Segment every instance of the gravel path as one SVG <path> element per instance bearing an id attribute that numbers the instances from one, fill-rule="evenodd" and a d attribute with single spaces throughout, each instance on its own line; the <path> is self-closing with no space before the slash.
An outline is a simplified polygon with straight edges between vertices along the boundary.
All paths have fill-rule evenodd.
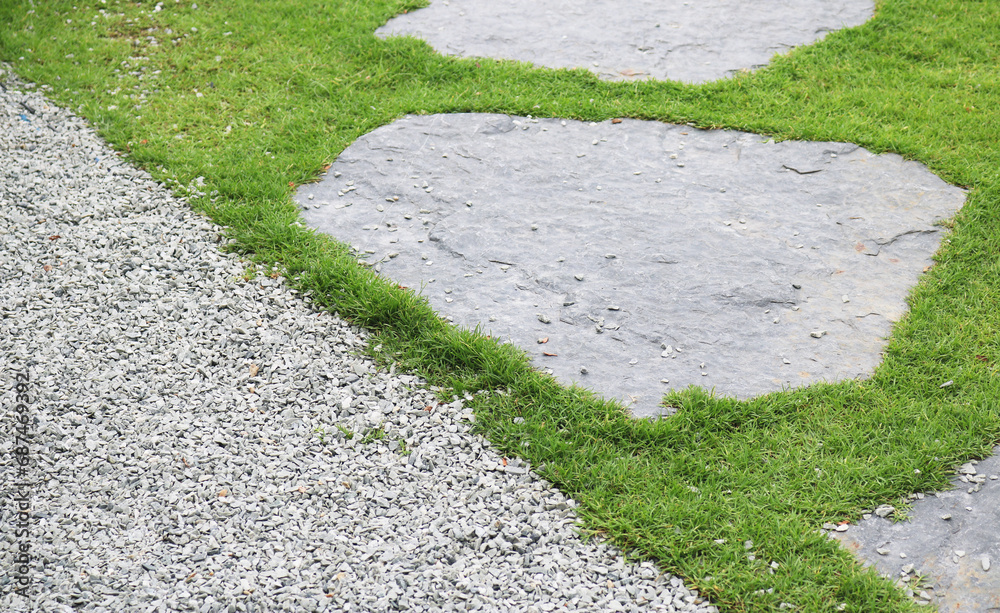
<path id="1" fill-rule="evenodd" d="M 28 371 L 34 432 L 28 478 L 39 480 L 32 493 L 31 539 L 20 539 L 4 528 L 0 558 L 0 611 L 456 611 L 713 611 L 709 605 L 649 563 L 628 565 L 611 546 L 577 538 L 573 503 L 514 460 L 505 461 L 470 430 L 473 416 L 460 399 L 443 405 L 412 376 L 383 371 L 361 355 L 365 333 L 328 314 L 318 313 L 278 279 L 262 276 L 245 281 L 243 262 L 218 252 L 221 232 L 144 173 L 120 162 L 79 118 L 52 105 L 31 86 L 0 70 L 0 345 L 3 418 L 0 439 L 0 522 L 15 522 L 14 373 Z M 30 544 L 33 585 L 28 599 L 15 595 L 15 546 Z"/>

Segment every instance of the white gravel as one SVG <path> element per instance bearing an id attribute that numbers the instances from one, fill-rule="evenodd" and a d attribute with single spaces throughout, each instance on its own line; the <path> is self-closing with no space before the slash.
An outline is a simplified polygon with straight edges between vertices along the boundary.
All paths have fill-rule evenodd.
<path id="1" fill-rule="evenodd" d="M 31 539 L 17 539 L 12 529 L 0 531 L 0 611 L 55 611 L 714 611 L 713 607 L 649 563 L 630 564 L 607 544 L 578 539 L 573 502 L 551 488 L 517 460 L 504 460 L 471 431 L 473 416 L 460 400 L 440 405 L 415 377 L 381 370 L 360 355 L 366 335 L 331 314 L 318 313 L 278 279 L 260 276 L 246 282 L 243 262 L 219 252 L 221 232 L 144 173 L 121 162 L 80 119 L 59 108 L 2 67 L 0 78 L 0 337 L 2 420 L 0 443 L 1 520 L 6 527 L 14 520 L 14 375 L 29 371 L 33 422 Z M 33 584 L 28 599 L 12 594 L 15 547 L 29 543 Z"/>

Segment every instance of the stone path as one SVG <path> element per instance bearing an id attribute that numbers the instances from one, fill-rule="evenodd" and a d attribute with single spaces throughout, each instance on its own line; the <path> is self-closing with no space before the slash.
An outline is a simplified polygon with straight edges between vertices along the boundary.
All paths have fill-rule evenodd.
<path id="1" fill-rule="evenodd" d="M 694 384 L 743 397 L 796 384 L 866 375 L 878 362 L 882 339 L 905 308 L 904 298 L 941 238 L 936 222 L 953 215 L 965 197 L 914 163 L 838 143 L 769 143 L 757 136 L 627 120 L 597 124 L 518 117 L 462 115 L 406 118 L 360 139 L 340 157 L 322 184 L 305 187 L 298 197 L 309 223 L 355 245 L 376 270 L 423 290 L 439 313 L 510 338 L 557 376 L 623 399 L 637 415 L 653 415 L 662 390 Z M 46 486 L 47 553 L 61 562 L 45 580 L 52 606 L 64 610 L 102 601 L 129 607 L 203 605 L 202 610 L 287 606 L 318 611 L 328 607 L 416 600 L 429 609 L 464 594 L 519 611 L 515 598 L 538 603 L 534 590 L 567 565 L 601 584 L 610 573 L 632 573 L 623 563 L 581 570 L 584 561 L 615 552 L 585 553 L 571 535 L 548 543 L 552 526 L 537 525 L 537 559 L 552 555 L 558 560 L 517 584 L 519 593 L 483 595 L 491 580 L 483 573 L 464 583 L 437 558 L 420 572 L 435 575 L 426 592 L 407 566 L 394 586 L 364 565 L 374 554 L 403 563 L 417 536 L 432 532 L 456 562 L 476 566 L 482 543 L 505 549 L 501 536 L 470 519 L 456 523 L 406 521 L 414 539 L 396 543 L 394 522 L 385 522 L 388 537 L 358 550 L 355 515 L 362 505 L 381 519 L 389 504 L 363 504 L 351 490 L 374 496 L 385 470 L 411 475 L 417 497 L 433 477 L 442 493 L 466 486 L 475 493 L 523 494 L 571 525 L 571 505 L 514 463 L 511 484 L 477 474 L 444 475 L 448 445 L 477 453 L 476 470 L 508 475 L 507 463 L 467 433 L 460 399 L 431 419 L 422 396 L 384 398 L 401 379 L 346 356 L 361 337 L 340 322 L 332 322 L 341 345 L 314 357 L 326 376 L 349 382 L 323 411 L 285 406 L 273 433 L 256 385 L 303 391 L 305 408 L 318 402 L 290 360 L 259 377 L 254 364 L 228 360 L 233 381 L 256 383 L 246 390 L 211 382 L 193 349 L 177 359 L 203 377 L 158 373 L 178 398 L 191 377 L 223 395 L 232 420 L 211 407 L 190 432 L 208 446 L 176 460 L 177 440 L 145 453 L 149 466 L 122 452 L 122 431 L 145 442 L 144 420 L 174 420 L 173 412 L 124 401 L 137 418 L 105 418 L 101 403 L 62 381 L 71 371 L 34 370 L 50 399 L 75 394 L 78 412 L 40 413 L 40 439 L 53 459 L 49 476 L 73 472 L 87 459 L 89 479 L 62 479 Z M 550 67 L 583 67 L 606 79 L 654 78 L 701 82 L 760 67 L 776 53 L 816 40 L 832 29 L 861 24 L 873 14 L 870 1 L 788 0 L 766 9 L 736 1 L 614 3 L 506 3 L 449 1 L 392 20 L 379 35 L 419 33 L 445 54 L 519 59 Z M 911 523 L 892 524 L 875 516 L 839 534 L 854 551 L 946 611 L 1000 611 L 995 525 L 1000 504 L 996 457 L 963 467 L 957 490 L 915 501 Z M 143 286 L 169 321 L 210 321 L 196 311 L 214 304 L 173 299 L 166 271 L 195 275 L 180 260 L 193 257 L 209 291 L 228 282 L 210 271 L 232 267 L 208 247 L 213 229 L 189 220 L 165 194 L 158 205 L 116 203 L 86 223 L 107 222 L 112 240 L 142 241 L 148 220 L 117 238 L 115 216 L 161 216 L 201 238 L 161 252 L 163 277 Z M 325 520 L 345 562 L 327 577 L 332 558 L 302 570 L 273 552 L 332 551 L 307 540 L 308 531 L 289 524 L 264 557 L 250 559 L 257 543 L 215 537 L 234 514 L 183 504 L 203 499 L 255 513 L 258 506 L 291 508 L 294 521 L 314 512 L 313 489 L 342 498 L 350 511 Z M 18 204 L 10 223 L 64 225 L 16 245 L 41 261 L 52 254 L 51 237 L 74 237 L 126 271 L 134 258 L 107 252 L 61 204 Z M 145 493 L 127 501 L 100 453 L 106 450 L 118 463 L 147 474 L 160 462 L 180 493 L 188 524 Z M 312 330 L 312 317 L 281 285 L 260 277 L 247 292 L 249 302 L 265 305 L 255 326 Z M 40 288 L 48 303 L 77 299 L 94 273 L 84 264 L 70 295 L 51 279 L 76 279 L 59 261 L 23 273 L 27 284 L 5 309 L 25 309 Z M 634 572 L 645 608 L 710 609 L 676 579 L 667 585 L 647 566 Z M 253 495 L 219 467 L 243 463 L 251 452 L 282 470 L 253 472 L 266 493 Z M 556 600 L 606 609 L 635 595 L 582 590 L 572 578 Z M 374 425 L 390 439 L 315 441 L 324 424 Z M 11 336 L 12 342 L 34 344 L 49 363 L 90 359 L 94 351 L 58 355 L 51 343 Z M 305 472 L 288 453 L 277 461 L 272 446 L 283 436 L 288 449 L 312 449 L 320 457 Z M 94 371 L 120 378 L 115 365 L 129 368 L 113 336 L 102 335 L 109 356 Z M 23 167 L 43 186 L 58 179 L 40 161 Z M 243 427 L 262 429 L 233 454 L 218 441 L 241 440 Z M 378 470 L 357 461 L 359 445 L 370 445 Z M 149 179 L 115 164 L 115 176 L 127 183 Z M 101 556 L 109 546 L 137 550 L 109 561 Z M 401 450 L 419 438 L 429 451 L 406 455 Z M 121 301 L 136 326 L 150 317 Z M 145 582 L 143 593 L 125 589 L 131 574 Z M 163 436 L 189 434 L 170 421 Z M 194 517 L 213 522 L 207 538 Z M 248 567 L 261 591 L 245 586 Z M 298 591 L 280 594 L 291 575 Z M 189 463 L 200 452 L 207 470 Z M 138 514 L 162 513 L 161 524 Z M 229 315 L 205 310 L 220 323 Z M 32 317 L 49 318 L 48 305 Z M 96 296 L 93 310 L 108 307 Z"/>
<path id="2" fill-rule="evenodd" d="M 631 2 L 558 0 L 554 2 L 469 0 L 433 0 L 429 7 L 396 17 L 376 32 L 379 36 L 414 35 L 427 41 L 438 51 L 449 55 L 514 59 L 554 68 L 585 68 L 607 79 L 657 78 L 699 83 L 729 76 L 735 72 L 757 68 L 767 63 L 773 55 L 818 40 L 830 31 L 862 24 L 872 17 L 875 4 L 870 0 L 783 0 L 763 2 L 736 0 L 640 0 Z"/>
<path id="3" fill-rule="evenodd" d="M 476 265 L 471 282 L 434 272 L 447 286 L 427 284 L 424 290 L 435 307 L 462 323 L 498 327 L 528 350 L 537 363 L 558 375 L 633 401 L 634 413 L 646 416 L 659 374 L 673 386 L 702 383 L 741 397 L 789 384 L 864 374 L 877 364 L 879 340 L 902 310 L 902 300 L 938 237 L 904 217 L 927 196 L 871 179 L 869 161 L 902 171 L 900 160 L 816 142 L 764 146 L 747 135 L 720 137 L 744 139 L 762 155 L 750 169 L 719 156 L 719 136 L 676 127 L 590 126 L 516 119 L 407 118 L 366 137 L 376 151 L 348 150 L 342 158 L 350 167 L 378 157 L 385 143 L 419 176 L 432 176 L 440 195 L 430 198 L 401 187 L 399 191 L 425 208 L 419 227 L 397 221 L 392 206 L 374 217 L 409 240 L 421 235 L 423 249 L 461 253 L 462 271 Z M 583 67 L 605 79 L 658 78 L 700 83 L 761 66 L 775 53 L 818 39 L 829 29 L 862 24 L 874 13 L 871 2 L 782 2 L 779 7 L 728 0 L 616 3 L 563 1 L 541 7 L 521 0 L 499 4 L 473 0 L 433 0 L 430 7 L 392 19 L 378 35 L 416 34 L 444 54 L 516 59 L 550 67 Z M 832 532 L 867 562 L 898 581 L 920 602 L 933 602 L 942 611 L 1000 611 L 1000 539 L 993 528 L 1000 519 L 1000 458 L 963 465 L 951 491 L 916 498 L 909 522 L 893 523 L 887 507 L 844 532 Z M 911 165 L 907 170 L 943 197 L 937 215 L 950 216 L 962 202 L 958 194 Z M 384 269 L 417 280 L 429 275 L 406 263 L 402 248 Z M 478 188 L 475 214 L 448 200 L 464 187 Z M 789 164 L 782 156 L 818 147 L 821 154 L 835 153 L 840 161 L 808 159 Z M 874 210 L 884 214 L 887 201 L 903 223 L 891 231 L 875 222 Z M 385 246 L 369 221 L 367 233 L 345 232 L 367 248 Z M 518 299 L 491 304 L 481 287 L 492 283 Z M 445 162 L 433 155 L 438 149 L 479 153 Z M 312 209 L 305 217 L 321 227 L 329 227 L 331 214 Z M 836 250 L 854 232 L 859 260 Z M 390 170 L 371 185 L 391 189 L 396 178 Z M 453 168 L 478 178 L 448 185 Z M 821 337 L 811 346 L 800 344 L 810 324 Z M 650 348 L 661 340 L 667 359 L 657 365 Z M 808 255 L 813 268 L 775 255 Z M 584 339 L 588 318 L 602 336 Z M 659 191 L 647 182 L 651 174 L 667 181 Z M 419 148 L 404 133 L 410 129 L 422 134 Z M 886 296 L 879 295 L 879 281 L 895 283 Z M 530 337 L 545 334 L 549 342 L 534 348 Z M 541 311 L 544 327 L 529 317 L 532 307 Z M 510 155 L 503 141 L 519 142 L 522 148 Z M 823 212 L 809 209 L 809 200 L 825 205 Z M 803 325 L 811 314 L 829 319 Z M 808 283 L 787 284 L 807 272 Z M 602 249 L 616 258 L 601 262 Z M 774 328 L 764 323 L 774 313 Z"/>
<path id="4" fill-rule="evenodd" d="M 592 123 L 461 115 L 406 118 L 367 135 L 343 153 L 324 181 L 299 193 L 307 222 L 353 243 L 375 269 L 423 290 L 434 307 L 460 325 L 477 325 L 519 343 L 548 372 L 623 399 L 637 415 L 656 414 L 655 398 L 664 387 L 698 384 L 743 397 L 790 385 L 865 375 L 878 363 L 882 339 L 905 308 L 904 299 L 940 239 L 935 222 L 953 215 L 965 197 L 918 165 L 839 143 L 767 143 L 749 134 L 707 132 L 646 122 Z M 496 3 L 450 0 L 392 19 L 377 35 L 415 34 L 446 55 L 515 59 L 555 68 L 583 67 L 606 79 L 659 78 L 699 83 L 761 66 L 774 54 L 817 39 L 831 29 L 862 24 L 873 14 L 871 2 L 784 2 L 779 9 L 737 2 L 611 3 Z M 923 603 L 933 603 L 942 611 L 1000 611 L 999 540 L 992 528 L 1000 517 L 1000 459 L 964 465 L 952 492 L 916 495 L 909 522 L 892 523 L 889 507 L 834 535 Z"/>
<path id="5" fill-rule="evenodd" d="M 905 298 L 939 244 L 941 221 L 952 216 L 965 200 L 962 190 L 948 185 L 918 164 L 843 143 L 774 142 L 755 135 L 731 131 L 708 131 L 634 119 L 600 124 L 496 115 L 461 114 L 407 117 L 362 137 L 342 153 L 322 182 L 303 186 L 297 196 L 308 224 L 352 244 L 377 271 L 422 292 L 436 310 L 461 325 L 512 341 L 527 350 L 538 367 L 622 402 L 638 416 L 656 415 L 664 391 L 695 385 L 743 398 L 813 382 L 867 376 L 876 366 L 892 323 L 906 310 Z"/>

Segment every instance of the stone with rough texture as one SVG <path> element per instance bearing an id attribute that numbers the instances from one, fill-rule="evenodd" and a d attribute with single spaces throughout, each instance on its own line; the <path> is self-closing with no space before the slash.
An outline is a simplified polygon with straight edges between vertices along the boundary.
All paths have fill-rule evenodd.
<path id="1" fill-rule="evenodd" d="M 879 572 L 894 579 L 899 577 L 899 554 L 904 552 L 923 579 L 923 585 L 933 585 L 928 594 L 941 613 L 957 613 L 967 611 L 991 612 L 1000 610 L 1000 574 L 990 570 L 988 560 L 1000 557 L 1000 540 L 995 527 L 1000 523 L 1000 481 L 989 479 L 984 475 L 1000 470 L 1000 447 L 994 447 L 994 455 L 979 462 L 977 466 L 981 476 L 970 482 L 962 479 L 963 471 L 952 482 L 953 489 L 914 501 L 907 521 L 895 522 L 891 519 L 873 518 L 861 521 L 845 533 L 835 536 L 867 564 L 875 566 Z M 876 554 L 881 547 L 893 554 L 885 557 Z M 973 483 L 979 484 L 981 488 L 969 487 Z M 946 515 L 952 519 L 941 520 Z"/>
<path id="2" fill-rule="evenodd" d="M 607 0 L 583 3 L 569 0 L 541 3 L 522 0 L 495 3 L 485 0 L 433 0 L 427 8 L 400 15 L 375 32 L 379 35 L 413 35 L 426 40 L 438 51 L 449 55 L 514 59 L 552 68 L 585 68 L 607 79 L 656 78 L 698 83 L 723 78 L 736 72 L 764 66 L 773 55 L 821 39 L 828 31 L 860 25 L 872 17 L 875 4 L 870 0 L 784 0 L 764 3 L 739 0 L 685 0 L 618 2 Z"/>
<path id="3" fill-rule="evenodd" d="M 475 114 L 409 116 L 364 136 L 340 155 L 323 181 L 302 187 L 297 195 L 307 224 L 351 244 L 382 274 L 424 293 L 434 308 L 457 323 L 517 342 L 541 368 L 626 403 L 639 416 L 654 415 L 664 390 L 696 385 L 743 398 L 812 382 L 866 376 L 878 364 L 885 335 L 905 310 L 905 297 L 941 241 L 939 222 L 952 216 L 964 201 L 964 192 L 941 181 L 923 166 L 894 155 L 874 155 L 854 144 L 781 142 L 735 131 L 709 131 L 638 120 L 596 123 Z"/>

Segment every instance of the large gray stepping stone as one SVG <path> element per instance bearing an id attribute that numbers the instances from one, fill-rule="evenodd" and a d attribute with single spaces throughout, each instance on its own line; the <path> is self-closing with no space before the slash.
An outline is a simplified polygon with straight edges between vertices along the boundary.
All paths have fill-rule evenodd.
<path id="1" fill-rule="evenodd" d="M 1000 612 L 1000 538 L 996 529 L 1000 522 L 1000 455 L 994 455 L 974 464 L 963 465 L 950 490 L 928 495 L 914 502 L 907 521 L 896 522 L 891 514 L 885 518 L 874 515 L 843 533 L 833 533 L 868 565 L 873 565 L 883 574 L 912 589 L 916 598 L 923 596 L 938 607 L 939 613 Z M 993 454 L 1000 454 L 1000 447 L 996 447 Z"/>
<path id="2" fill-rule="evenodd" d="M 731 131 L 710 131 L 639 120 L 596 123 L 477 114 L 408 116 L 362 137 L 339 156 L 322 182 L 303 186 L 297 195 L 307 224 L 355 246 L 380 273 L 424 293 L 437 311 L 457 323 L 515 342 L 564 383 L 572 381 L 623 401 L 638 416 L 654 415 L 665 390 L 694 384 L 740 398 L 819 381 L 868 376 L 877 364 L 892 323 L 906 311 L 905 297 L 941 241 L 939 221 L 951 217 L 964 202 L 964 192 L 943 182 L 920 164 L 841 143 L 773 142 L 756 135 Z"/>
<path id="3" fill-rule="evenodd" d="M 411 35 L 424 39 L 437 51 L 449 55 L 519 60 L 554 68 L 586 68 L 606 79 L 655 78 L 698 83 L 723 78 L 735 72 L 760 67 L 778 53 L 821 39 L 828 31 L 860 25 L 872 17 L 875 8 L 873 0 L 783 0 L 760 2 L 741 0 L 639 0 L 630 2 L 562 0 L 541 3 L 531 0 L 432 0 L 429 7 L 395 17 L 375 33 L 380 36 Z"/>

